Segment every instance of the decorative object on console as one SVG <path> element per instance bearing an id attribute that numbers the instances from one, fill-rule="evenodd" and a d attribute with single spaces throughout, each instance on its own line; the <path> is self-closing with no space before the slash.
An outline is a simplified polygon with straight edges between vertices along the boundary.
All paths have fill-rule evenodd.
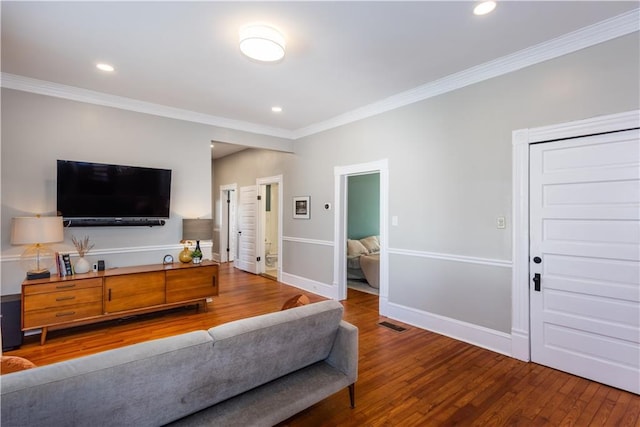
<path id="1" fill-rule="evenodd" d="M 188 263 L 192 261 L 191 251 L 188 246 L 189 242 L 188 240 L 181 240 L 181 243 L 185 245 L 184 246 L 183 250 L 179 253 L 179 258 L 180 262 L 184 263 Z"/>
<path id="2" fill-rule="evenodd" d="M 11 243 L 15 245 L 29 245 L 23 253 L 21 257 L 21 264 L 27 272 L 27 280 L 50 277 L 50 268 L 55 265 L 55 261 L 54 252 L 45 245 L 51 243 L 60 242 L 64 240 L 63 226 L 63 221 L 62 217 L 44 216 L 37 216 L 35 217 L 16 217 L 12 219 L 11 239 Z"/>
<path id="3" fill-rule="evenodd" d="M 77 274 L 87 273 L 91 270 L 91 266 L 87 260 L 83 257 L 95 246 L 89 243 L 89 237 L 85 236 L 81 241 L 77 240 L 75 236 L 72 236 L 72 241 L 79 255 L 79 258 L 76 262 L 74 266 L 74 273 Z"/>
<path id="4" fill-rule="evenodd" d="M 191 254 L 192 262 L 196 264 L 201 262 L 202 258 L 202 252 L 200 246 L 200 240 L 212 240 L 213 236 L 213 219 L 183 219 L 183 232 L 182 234 L 183 240 L 189 240 L 196 241 L 196 247 Z"/>
<path id="5" fill-rule="evenodd" d="M 172 264 L 174 260 L 172 255 L 168 254 L 163 257 L 163 265 Z"/>

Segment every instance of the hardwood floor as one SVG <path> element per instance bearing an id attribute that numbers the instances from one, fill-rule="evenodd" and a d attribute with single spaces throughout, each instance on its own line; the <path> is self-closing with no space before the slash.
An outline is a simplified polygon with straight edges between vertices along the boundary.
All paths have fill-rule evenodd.
<path id="1" fill-rule="evenodd" d="M 378 316 L 378 300 L 375 295 L 349 290 L 348 300 L 344 301 L 345 319 L 359 327 L 359 378 L 356 384 L 356 408 L 351 410 L 346 389 L 287 420 L 280 426 L 420 426 L 483 425 L 560 426 L 640 426 L 640 396 L 532 363 L 526 363 L 477 347 L 395 321 Z M 39 346 L 39 335 L 27 337 L 19 350 L 4 353 L 27 358 L 39 366 L 126 345 L 209 327 L 241 318 L 277 311 L 287 299 L 299 293 L 305 293 L 313 303 L 323 298 L 266 278 L 241 272 L 226 264 L 220 268 L 220 296 L 210 303 L 207 312 L 185 309 L 57 331 L 50 331 L 45 345 Z M 385 320 L 407 329 L 401 333 L 378 324 Z"/>

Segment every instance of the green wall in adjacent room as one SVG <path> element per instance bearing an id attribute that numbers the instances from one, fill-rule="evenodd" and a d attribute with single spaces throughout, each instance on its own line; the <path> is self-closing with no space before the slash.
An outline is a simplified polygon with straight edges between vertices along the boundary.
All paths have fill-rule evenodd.
<path id="1" fill-rule="evenodd" d="M 348 228 L 347 233 L 349 239 L 358 239 L 373 235 L 379 235 L 380 213 L 380 177 L 378 172 L 373 174 L 350 176 L 348 179 Z"/>

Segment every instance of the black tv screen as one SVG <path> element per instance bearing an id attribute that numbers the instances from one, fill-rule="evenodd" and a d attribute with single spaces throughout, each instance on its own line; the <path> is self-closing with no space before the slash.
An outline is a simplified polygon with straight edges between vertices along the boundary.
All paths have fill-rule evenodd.
<path id="1" fill-rule="evenodd" d="M 62 160 L 57 160 L 57 211 L 65 218 L 169 218 L 170 204 L 171 170 L 152 168 L 83 162 Z"/>

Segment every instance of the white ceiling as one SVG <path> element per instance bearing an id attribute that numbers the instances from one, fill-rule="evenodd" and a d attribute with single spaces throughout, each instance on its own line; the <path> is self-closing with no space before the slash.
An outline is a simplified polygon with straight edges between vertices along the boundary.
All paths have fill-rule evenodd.
<path id="1" fill-rule="evenodd" d="M 637 8 L 638 1 L 502 1 L 491 15 L 480 17 L 471 14 L 475 2 L 460 1 L 368 2 L 150 2 L 1 2 L 2 70 L 4 78 L 19 76 L 85 89 L 194 113 L 215 121 L 228 121 L 234 127 L 279 136 L 299 133 L 395 95 L 556 38 Z M 285 60 L 275 64 L 256 63 L 244 57 L 238 49 L 238 27 L 255 21 L 271 23 L 284 33 L 287 43 Z M 96 62 L 107 62 L 117 67 L 114 73 L 106 74 L 95 69 Z M 273 114 L 270 108 L 275 105 L 283 107 L 283 113 Z"/>

